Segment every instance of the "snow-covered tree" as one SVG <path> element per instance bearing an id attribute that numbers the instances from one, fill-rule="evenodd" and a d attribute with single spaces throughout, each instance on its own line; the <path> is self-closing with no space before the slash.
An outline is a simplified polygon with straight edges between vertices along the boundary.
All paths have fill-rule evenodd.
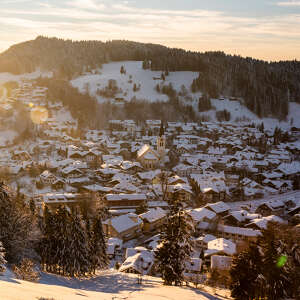
<path id="1" fill-rule="evenodd" d="M 100 213 L 93 219 L 92 228 L 92 234 L 90 242 L 90 254 L 91 268 L 94 273 L 95 273 L 96 269 L 99 268 L 104 268 L 108 265 L 108 260 L 106 252 L 106 243 L 102 225 L 102 220 L 101 213 Z"/>
<path id="2" fill-rule="evenodd" d="M 8 262 L 5 259 L 5 250 L 3 246 L 1 240 L 0 242 L 0 273 L 4 272 L 6 268 L 5 265 Z"/>
<path id="3" fill-rule="evenodd" d="M 253 299 L 259 294 L 260 288 L 260 278 L 262 278 L 262 258 L 257 245 L 251 245 L 248 250 L 242 252 L 235 257 L 234 257 L 231 270 L 230 269 L 231 281 L 231 296 L 235 299 L 240 300 L 249 299 Z"/>
<path id="4" fill-rule="evenodd" d="M 35 252 L 33 249 L 33 241 L 37 236 L 38 232 L 35 227 L 34 219 L 28 207 L 26 206 L 22 197 L 13 197 L 8 188 L 4 184 L 0 182 L 0 238 L 6 251 L 6 258 L 9 263 L 18 263 L 25 256 L 35 257 Z"/>
<path id="5" fill-rule="evenodd" d="M 283 225 L 269 223 L 267 229 L 263 230 L 256 244 L 251 245 L 248 249 L 239 254 L 233 261 L 233 265 L 231 271 L 231 291 L 234 299 L 249 299 L 266 298 L 271 300 L 288 298 L 299 299 L 300 291 L 300 234 L 296 229 L 289 225 Z"/>
<path id="6" fill-rule="evenodd" d="M 157 262 L 158 271 L 161 275 L 165 285 L 173 285 L 171 284 L 180 285 L 183 281 L 183 275 L 185 267 L 185 262 L 189 259 L 191 250 L 190 237 L 190 232 L 191 228 L 189 222 L 183 209 L 183 206 L 179 199 L 178 194 L 175 193 L 173 198 L 169 205 L 170 205 L 170 210 L 167 217 L 166 223 L 161 234 L 160 244 L 155 253 L 155 257 Z"/>
<path id="7" fill-rule="evenodd" d="M 66 267 L 67 273 L 71 276 L 75 275 L 80 276 L 84 275 L 90 271 L 89 250 L 89 245 L 87 235 L 84 228 L 81 223 L 81 219 L 79 215 L 75 214 L 70 216 L 70 235 L 68 238 L 70 243 L 69 248 L 68 254 L 66 258 L 67 263 L 65 267 Z"/>

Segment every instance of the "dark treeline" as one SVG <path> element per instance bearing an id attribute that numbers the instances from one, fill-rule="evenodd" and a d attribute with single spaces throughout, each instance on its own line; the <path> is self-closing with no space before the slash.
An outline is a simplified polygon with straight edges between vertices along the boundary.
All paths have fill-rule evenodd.
<path id="1" fill-rule="evenodd" d="M 228 55 L 222 52 L 194 52 L 171 48 L 158 45 L 116 40 L 103 43 L 99 41 L 76 41 L 53 38 L 38 37 L 34 40 L 15 45 L 0 55 L 0 72 L 10 72 L 16 74 L 33 71 L 39 67 L 43 70 L 50 70 L 56 72 L 56 75 L 69 79 L 80 74 L 84 71 L 101 66 L 104 62 L 127 60 L 144 60 L 144 68 L 165 71 L 194 71 L 199 72 L 199 76 L 191 85 L 192 91 L 202 90 L 212 97 L 216 97 L 221 94 L 243 98 L 248 108 L 260 117 L 272 115 L 284 120 L 288 112 L 288 101 L 300 102 L 300 62 L 296 61 L 267 62 L 250 58 Z"/>
<path id="2" fill-rule="evenodd" d="M 269 223 L 267 229 L 263 230 L 261 235 L 256 243 L 251 243 L 248 249 L 244 250 L 234 257 L 231 272 L 230 270 L 231 280 L 231 295 L 235 300 L 254 299 L 268 299 L 272 300 L 283 299 L 300 299 L 300 233 L 294 228 L 289 225 L 281 225 L 274 223 Z"/>
<path id="3" fill-rule="evenodd" d="M 39 78 L 36 84 L 40 86 L 44 86 L 48 88 L 47 97 L 48 101 L 52 102 L 61 101 L 65 107 L 69 109 L 74 119 L 78 120 L 78 128 L 80 129 L 88 127 L 89 128 L 99 129 L 107 126 L 110 119 L 132 119 L 139 123 L 147 119 L 161 119 L 171 121 L 181 121 L 185 122 L 190 121 L 197 121 L 197 117 L 191 105 L 183 105 L 179 100 L 177 96 L 172 95 L 167 102 L 150 102 L 134 98 L 122 106 L 114 105 L 109 102 L 100 104 L 95 98 L 87 94 L 82 94 L 67 81 L 62 79 L 55 80 L 47 78 Z"/>
<path id="4" fill-rule="evenodd" d="M 61 101 L 66 108 L 68 108 L 71 114 L 74 119 L 78 120 L 78 128 L 81 128 L 87 126 L 91 128 L 96 128 L 98 124 L 99 119 L 97 119 L 99 106 L 97 100 L 86 93 L 84 94 L 80 93 L 77 88 L 75 88 L 67 81 L 63 79 L 57 79 L 57 80 L 46 78 L 39 78 L 36 85 L 48 87 L 47 96 L 47 100 L 51 102 Z"/>
<path id="5" fill-rule="evenodd" d="M 70 213 L 63 205 L 54 212 L 52 212 L 45 207 L 42 230 L 42 238 L 40 242 L 39 250 L 41 257 L 41 264 L 43 268 L 49 272 L 72 276 L 84 276 L 87 274 L 95 273 L 96 269 L 105 267 L 108 261 L 106 255 L 106 246 L 102 228 L 101 215 L 100 213 L 92 218 L 84 219 L 80 213 Z"/>
<path id="6" fill-rule="evenodd" d="M 39 265 L 46 271 L 67 276 L 75 276 L 79 277 L 91 275 L 98 269 L 106 268 L 108 261 L 106 254 L 106 242 L 102 227 L 102 220 L 106 215 L 105 209 L 95 209 L 89 203 L 81 202 L 77 210 L 71 212 L 66 206 L 61 206 L 52 212 L 45 206 L 43 217 L 39 215 L 33 201 L 27 202 L 18 193 L 14 194 L 0 181 L 0 271 L 5 269 L 5 262 L 15 270 L 20 270 L 24 264 L 32 266 Z M 23 269 L 20 273 L 33 271 Z"/>

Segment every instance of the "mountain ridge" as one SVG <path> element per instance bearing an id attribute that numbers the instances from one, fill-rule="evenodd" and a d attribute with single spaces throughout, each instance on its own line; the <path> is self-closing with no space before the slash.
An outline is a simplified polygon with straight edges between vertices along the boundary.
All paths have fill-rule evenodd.
<path id="1" fill-rule="evenodd" d="M 98 41 L 75 41 L 39 36 L 34 40 L 21 43 L 13 46 L 0 55 L 0 72 L 9 72 L 15 74 L 30 72 L 40 69 L 54 72 L 55 77 L 73 79 L 87 71 L 101 67 L 105 63 L 113 61 L 145 61 L 144 67 L 152 70 L 165 72 L 174 71 L 191 71 L 198 72 L 199 76 L 191 84 L 190 89 L 194 92 L 200 91 L 212 98 L 216 98 L 221 95 L 225 95 L 243 98 L 247 107 L 260 117 L 273 116 L 279 119 L 284 120 L 288 114 L 288 101 L 300 102 L 300 62 L 296 61 L 265 62 L 265 61 L 237 56 L 227 55 L 223 52 L 196 52 L 154 44 L 150 44 L 121 40 L 116 40 L 104 42 Z"/>

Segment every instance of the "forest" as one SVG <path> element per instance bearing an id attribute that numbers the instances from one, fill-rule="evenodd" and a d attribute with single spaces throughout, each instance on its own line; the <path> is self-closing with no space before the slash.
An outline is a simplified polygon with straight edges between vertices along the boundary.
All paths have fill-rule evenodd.
<path id="1" fill-rule="evenodd" d="M 129 60 L 142 61 L 145 69 L 157 70 L 166 72 L 173 71 L 194 71 L 199 72 L 199 76 L 191 84 L 190 88 L 192 92 L 203 91 L 210 97 L 215 98 L 221 95 L 243 98 L 246 106 L 260 117 L 272 116 L 282 120 L 286 118 L 288 111 L 288 104 L 290 100 L 300 103 L 300 61 L 290 61 L 268 62 L 247 57 L 228 55 L 222 52 L 194 52 L 152 44 L 147 44 L 122 40 L 116 40 L 104 42 L 98 41 L 73 41 L 39 36 L 34 40 L 15 45 L 0 55 L 0 72 L 10 72 L 16 74 L 34 71 L 38 68 L 54 72 L 55 78 L 72 79 L 86 71 L 100 67 L 104 62 Z"/>

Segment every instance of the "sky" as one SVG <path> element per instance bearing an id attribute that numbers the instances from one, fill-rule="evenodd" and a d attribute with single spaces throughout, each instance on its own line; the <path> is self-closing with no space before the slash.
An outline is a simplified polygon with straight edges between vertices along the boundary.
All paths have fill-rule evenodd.
<path id="1" fill-rule="evenodd" d="M 235 54 L 267 60 L 281 60 L 300 59 L 300 1 L 296 0 L 154 0 L 129 0 L 125 1 L 115 0 L 0 0 L 0 52 L 4 51 L 14 44 L 33 39 L 39 35 L 77 40 L 104 40 L 123 39 L 144 42 L 158 43 L 171 47 L 182 48 L 195 51 L 223 51 L 229 54 Z"/>

